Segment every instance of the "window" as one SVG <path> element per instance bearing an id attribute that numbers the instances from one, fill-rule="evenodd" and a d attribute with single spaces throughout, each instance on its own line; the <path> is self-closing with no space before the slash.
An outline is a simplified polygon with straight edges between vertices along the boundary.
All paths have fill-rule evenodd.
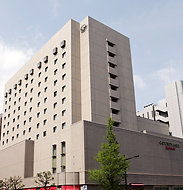
<path id="1" fill-rule="evenodd" d="M 63 122 L 62 125 L 62 129 L 65 129 L 66 125 L 66 122 Z"/>
<path id="2" fill-rule="evenodd" d="M 49 81 L 48 80 L 48 76 L 46 77 L 45 78 L 45 82 Z"/>
<path id="3" fill-rule="evenodd" d="M 61 48 L 64 48 L 66 44 L 66 42 L 67 41 L 63 40 L 60 45 Z"/>
<path id="4" fill-rule="evenodd" d="M 13 127 L 12 130 L 13 132 L 15 129 L 15 127 Z"/>
<path id="5" fill-rule="evenodd" d="M 66 110 L 63 110 L 62 112 L 62 116 L 65 116 L 66 112 Z"/>
<path id="6" fill-rule="evenodd" d="M 19 134 L 17 134 L 16 137 L 17 139 L 19 136 Z"/>
<path id="7" fill-rule="evenodd" d="M 15 98 L 17 95 L 17 93 L 15 93 L 14 96 Z"/>
<path id="8" fill-rule="evenodd" d="M 118 114 L 119 112 L 119 110 L 113 109 L 111 109 L 113 114 Z"/>
<path id="9" fill-rule="evenodd" d="M 56 55 L 57 53 L 57 49 L 59 48 L 55 47 L 53 50 L 53 55 Z"/>
<path id="10" fill-rule="evenodd" d="M 18 130 L 20 126 L 20 125 L 18 123 L 17 128 Z"/>
<path id="11" fill-rule="evenodd" d="M 114 58 L 115 56 L 115 54 L 111 52 L 108 52 L 108 54 L 109 56 Z"/>
<path id="12" fill-rule="evenodd" d="M 47 108 L 44 109 L 44 114 L 48 113 L 47 112 Z"/>
<path id="13" fill-rule="evenodd" d="M 118 122 L 114 122 L 113 126 L 118 127 L 120 123 Z"/>
<path id="14" fill-rule="evenodd" d="M 19 93 L 21 93 L 21 89 L 19 89 Z"/>
<path id="15" fill-rule="evenodd" d="M 65 80 L 66 76 L 66 74 L 63 74 L 62 76 L 62 80 Z"/>
<path id="16" fill-rule="evenodd" d="M 22 83 L 22 80 L 19 80 L 18 83 L 19 87 Z"/>
<path id="17" fill-rule="evenodd" d="M 66 85 L 62 86 L 62 92 L 64 92 L 66 88 Z"/>
<path id="18" fill-rule="evenodd" d="M 17 100 L 20 102 L 21 101 L 21 97 Z"/>
<path id="19" fill-rule="evenodd" d="M 53 120 L 56 120 L 57 116 L 57 114 L 54 114 L 53 116 Z"/>
<path id="20" fill-rule="evenodd" d="M 31 127 L 29 127 L 29 132 L 31 132 Z"/>
<path id="21" fill-rule="evenodd" d="M 46 135 L 46 131 L 43 132 L 43 137 L 47 136 Z"/>
<path id="22" fill-rule="evenodd" d="M 10 114 L 8 114 L 8 119 L 10 116 Z"/>
<path id="23" fill-rule="evenodd" d="M 14 136 L 12 136 L 12 142 L 14 140 Z"/>
<path id="24" fill-rule="evenodd" d="M 48 65 L 45 69 L 45 72 L 49 71 L 48 70 Z"/>
<path id="25" fill-rule="evenodd" d="M 44 92 L 47 92 L 48 87 L 45 87 L 44 90 Z"/>
<path id="26" fill-rule="evenodd" d="M 13 124 L 15 122 L 15 118 L 13 118 Z"/>
<path id="27" fill-rule="evenodd" d="M 9 129 L 7 132 L 7 136 L 9 133 Z"/>
<path id="28" fill-rule="evenodd" d="M 25 88 L 27 88 L 28 87 L 28 83 L 26 83 Z"/>
<path id="29" fill-rule="evenodd" d="M 54 126 L 53 129 L 53 133 L 55 133 L 57 129 L 57 126 Z"/>
<path id="30" fill-rule="evenodd" d="M 30 99 L 30 102 L 32 102 L 33 98 L 32 96 Z"/>
<path id="31" fill-rule="evenodd" d="M 23 132 L 23 135 L 25 135 L 26 131 L 25 129 Z"/>
<path id="32" fill-rule="evenodd" d="M 16 91 L 17 88 L 17 84 L 14 84 L 14 88 Z"/>
<path id="33" fill-rule="evenodd" d="M 58 59 L 55 59 L 54 62 L 54 64 L 57 64 Z"/>
<path id="34" fill-rule="evenodd" d="M 66 62 L 62 64 L 62 68 L 63 70 L 66 66 Z"/>
<path id="35" fill-rule="evenodd" d="M 24 120 L 23 124 L 26 125 L 26 120 Z"/>
<path id="36" fill-rule="evenodd" d="M 25 74 L 24 79 L 27 80 L 28 78 L 28 74 Z"/>
<path id="37" fill-rule="evenodd" d="M 37 113 L 37 118 L 39 118 L 40 114 L 40 112 Z"/>
<path id="38" fill-rule="evenodd" d="M 41 93 L 42 92 L 38 92 L 38 97 L 40 97 Z"/>
<path id="39" fill-rule="evenodd" d="M 33 88 L 31 88 L 30 91 L 31 94 L 33 92 Z"/>
<path id="40" fill-rule="evenodd" d="M 57 82 L 57 80 L 54 81 L 54 86 L 56 86 Z"/>
<path id="41" fill-rule="evenodd" d="M 8 143 L 8 139 L 6 139 L 6 143 Z"/>
<path id="42" fill-rule="evenodd" d="M 116 66 L 116 65 L 110 62 L 109 61 L 109 66 L 113 68 L 117 67 Z"/>
<path id="43" fill-rule="evenodd" d="M 112 97 L 111 98 L 112 103 L 113 102 L 117 102 L 118 100 L 118 98 Z"/>
<path id="44" fill-rule="evenodd" d="M 55 173 L 56 173 L 56 159 L 57 155 L 56 146 L 55 144 L 53 145 L 52 146 L 52 172 Z"/>
<path id="45" fill-rule="evenodd" d="M 61 141 L 61 171 L 64 172 L 66 168 L 66 144 L 64 140 L 62 143 Z"/>
<path id="46" fill-rule="evenodd" d="M 56 68 L 54 71 L 54 75 L 56 75 L 58 70 Z"/>
<path id="47" fill-rule="evenodd" d="M 27 97 L 27 91 L 25 94 L 25 97 Z"/>
<path id="48" fill-rule="evenodd" d="M 12 108 L 10 107 L 12 106 L 8 106 L 8 109 Z"/>
<path id="49" fill-rule="evenodd" d="M 116 79 L 117 76 L 113 74 L 110 73 L 109 76 L 110 74 L 110 78 L 115 79 Z"/>
<path id="50" fill-rule="evenodd" d="M 48 56 L 45 56 L 43 60 L 45 64 L 46 63 L 48 62 Z"/>
<path id="51" fill-rule="evenodd" d="M 39 82 L 38 85 L 39 88 L 41 86 L 41 82 Z"/>
<path id="52" fill-rule="evenodd" d="M 20 116 L 19 114 L 17 117 L 17 120 L 19 120 Z"/>
<path id="53" fill-rule="evenodd" d="M 27 101 L 23 104 L 26 106 L 27 105 Z"/>
<path id="54" fill-rule="evenodd" d="M 119 88 L 113 85 L 111 85 L 110 84 L 111 90 L 117 91 L 117 88 Z"/>
<path id="55" fill-rule="evenodd" d="M 19 105 L 18 110 L 20 110 L 20 106 Z"/>
<path id="56" fill-rule="evenodd" d="M 34 79 L 31 79 L 31 85 L 33 83 Z"/>
<path id="57" fill-rule="evenodd" d="M 41 62 L 38 62 L 37 64 L 37 68 L 39 68 L 40 70 L 41 66 Z"/>
<path id="58" fill-rule="evenodd" d="M 5 101 L 5 106 L 7 103 L 7 101 Z"/>
<path id="59" fill-rule="evenodd" d="M 43 122 L 43 125 L 46 125 L 47 121 L 46 118 Z"/>
<path id="60" fill-rule="evenodd" d="M 47 101 L 47 97 L 45 98 L 44 99 L 44 103 L 48 102 Z"/>
<path id="61" fill-rule="evenodd" d="M 58 96 L 57 95 L 57 91 L 54 92 L 54 97 Z"/>
<path id="62" fill-rule="evenodd" d="M 41 123 L 37 123 L 37 128 L 39 128 L 40 124 Z"/>
<path id="63" fill-rule="evenodd" d="M 14 101 L 14 105 L 16 105 L 16 101 Z"/>
<path id="64" fill-rule="evenodd" d="M 36 137 L 36 139 L 39 139 L 39 134 L 37 134 Z"/>
<path id="65" fill-rule="evenodd" d="M 40 102 L 38 102 L 37 105 L 38 108 L 40 106 Z"/>
<path id="66" fill-rule="evenodd" d="M 57 103 L 56 101 L 53 105 L 54 110 L 55 109 L 57 105 Z"/>
<path id="67" fill-rule="evenodd" d="M 62 98 L 62 103 L 63 105 L 66 101 L 66 97 Z"/>
<path id="68" fill-rule="evenodd" d="M 24 117 L 26 115 L 26 111 L 24 111 Z"/>
<path id="69" fill-rule="evenodd" d="M 32 121 L 32 117 L 30 117 L 29 120 L 30 123 Z"/>
<path id="70" fill-rule="evenodd" d="M 115 46 L 115 44 L 111 42 L 107 41 L 108 46 L 113 47 Z"/>
<path id="71" fill-rule="evenodd" d="M 39 72 L 38 75 L 39 78 L 41 76 L 41 72 Z"/>
<path id="72" fill-rule="evenodd" d="M 11 101 L 11 97 L 10 96 L 9 101 Z"/>
<path id="73" fill-rule="evenodd" d="M 63 52 L 62 54 L 62 58 L 65 58 L 66 56 L 66 52 Z"/>

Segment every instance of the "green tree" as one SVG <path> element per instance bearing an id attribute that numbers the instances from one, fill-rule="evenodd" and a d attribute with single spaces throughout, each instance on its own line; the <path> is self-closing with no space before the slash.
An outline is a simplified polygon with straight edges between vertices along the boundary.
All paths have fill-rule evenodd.
<path id="1" fill-rule="evenodd" d="M 43 187 L 45 190 L 49 190 L 50 189 L 50 182 L 54 180 L 54 176 L 53 178 L 52 175 L 50 171 L 47 171 L 43 172 L 37 173 L 37 180 L 34 181 L 38 184 L 39 187 Z M 51 186 L 56 185 L 54 184 L 55 183 L 51 184 Z"/>
<path id="2" fill-rule="evenodd" d="M 4 184 L 3 180 L 0 180 L 0 190 L 4 188 Z"/>
<path id="3" fill-rule="evenodd" d="M 99 185 L 106 190 L 116 190 L 121 189 L 121 184 L 125 177 L 124 172 L 128 170 L 130 163 L 126 159 L 125 155 L 120 155 L 119 147 L 121 147 L 116 139 L 116 135 L 113 132 L 113 126 L 114 122 L 110 117 L 108 120 L 107 130 L 107 134 L 105 138 L 107 142 L 101 144 L 101 149 L 97 154 L 96 158 L 95 159 L 100 165 L 100 169 L 89 170 L 89 179 L 94 181 Z"/>
<path id="4" fill-rule="evenodd" d="M 16 189 L 21 189 L 26 185 L 22 184 L 22 180 L 20 176 L 13 176 L 15 177 L 10 177 L 8 180 L 9 184 L 9 188 L 11 189 L 18 190 Z"/>

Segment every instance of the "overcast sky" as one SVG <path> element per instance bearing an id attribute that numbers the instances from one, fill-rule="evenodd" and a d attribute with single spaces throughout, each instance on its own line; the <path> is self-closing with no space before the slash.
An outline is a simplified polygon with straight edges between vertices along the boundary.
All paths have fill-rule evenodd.
<path id="1" fill-rule="evenodd" d="M 183 0 L 91 0 L 15 0 L 0 0 L 0 88 L 0 112 L 2 112 L 3 105 L 4 87 L 7 80 L 25 63 L 66 23 L 71 19 L 81 22 L 86 16 L 90 16 L 114 29 L 130 38 L 134 79 L 135 88 L 136 104 L 137 110 L 142 110 L 144 105 L 151 103 L 156 103 L 165 97 L 164 90 L 164 86 L 174 81 L 183 79 Z"/>

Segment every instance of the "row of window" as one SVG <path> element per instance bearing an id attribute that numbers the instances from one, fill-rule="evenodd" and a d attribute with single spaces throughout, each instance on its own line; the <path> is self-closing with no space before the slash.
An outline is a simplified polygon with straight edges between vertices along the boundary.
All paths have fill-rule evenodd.
<path id="1" fill-rule="evenodd" d="M 18 85 L 21 86 L 22 84 L 22 80 L 20 79 L 16 85 L 15 83 L 13 87 L 16 91 Z M 8 92 L 5 92 L 5 98 L 7 98 L 8 94 L 11 94 L 12 93 L 12 89 L 9 89 Z M 64 48 L 66 45 L 66 41 L 64 40 L 60 43 L 63 44 L 59 47 Z M 58 51 L 58 49 L 56 46 L 53 50 L 53 55 L 56 55 Z M 48 56 L 46 56 L 43 58 L 43 62 L 46 63 L 48 62 Z M 38 62 L 37 67 L 39 69 L 41 68 L 42 62 L 40 62 L 42 61 Z M 30 75 L 32 76 L 34 73 L 34 69 L 31 69 L 29 72 Z M 66 57 L 66 52 L 63 52 L 61 56 L 62 58 Z M 24 77 L 25 80 L 28 80 L 28 73 L 26 73 Z M 56 64 L 58 60 L 59 59 L 55 59 L 54 62 L 54 64 Z M 45 72 L 49 71 L 48 70 L 48 65 L 45 69 Z M 63 69 L 65 67 L 65 63 L 63 63 L 62 66 Z M 39 78 L 41 75 L 41 73 L 39 73 L 38 76 Z M 31 83 L 33 82 L 32 80 Z"/>
<path id="2" fill-rule="evenodd" d="M 11 140 L 14 141 L 15 139 L 15 137 L 18 139 L 20 135 L 21 134 L 17 133 L 16 136 L 13 136 L 12 136 Z M 53 128 L 53 132 L 54 134 L 57 130 L 57 126 L 54 126 Z M 63 130 L 66 126 L 66 124 L 64 121 L 62 124 L 62 128 Z M 47 131 L 43 131 L 43 137 L 46 137 L 47 133 Z M 40 134 L 36 134 L 36 140 L 38 140 L 40 136 Z M 30 128 L 29 126 L 28 132 L 30 133 L 32 130 L 31 126 Z M 22 134 L 25 135 L 26 134 L 26 130 L 23 130 Z M 9 139 L 6 139 L 6 143 L 10 142 L 9 141 Z M 2 145 L 6 144 L 5 143 L 5 141 L 2 141 Z M 38 122 L 37 127 L 38 129 L 40 124 Z M 9 130 L 6 132 L 8 136 L 9 133 Z M 5 137 L 5 133 L 3 133 L 3 137 Z M 12 131 L 14 131 L 14 127 L 13 126 Z M 30 137 L 29 140 L 31 140 Z M 19 129 L 19 124 L 18 127 Z"/>

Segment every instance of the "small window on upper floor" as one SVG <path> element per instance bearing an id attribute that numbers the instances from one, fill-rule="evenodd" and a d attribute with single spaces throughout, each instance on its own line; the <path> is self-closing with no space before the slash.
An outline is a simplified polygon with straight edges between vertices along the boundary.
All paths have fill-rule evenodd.
<path id="1" fill-rule="evenodd" d="M 19 134 L 17 134 L 16 137 L 17 139 L 19 136 Z"/>
<path id="2" fill-rule="evenodd" d="M 23 130 L 23 135 L 25 135 L 26 131 L 27 130 Z"/>
<path id="3" fill-rule="evenodd" d="M 56 101 L 53 105 L 53 108 L 56 108 L 57 104 L 57 103 Z"/>
<path id="4" fill-rule="evenodd" d="M 39 88 L 41 86 L 41 82 L 39 82 L 38 85 Z"/>
<path id="5" fill-rule="evenodd" d="M 28 93 L 26 91 L 25 96 L 26 98 Z"/>
<path id="6" fill-rule="evenodd" d="M 46 67 L 45 70 L 46 73 L 48 71 L 48 67 Z"/>
<path id="7" fill-rule="evenodd" d="M 16 130 L 15 129 L 15 127 L 12 127 L 12 131 Z"/>
<path id="8" fill-rule="evenodd" d="M 40 112 L 37 113 L 37 118 L 41 117 L 40 116 Z"/>
<path id="9" fill-rule="evenodd" d="M 18 130 L 20 126 L 20 125 L 18 123 L 17 128 Z"/>
<path id="10" fill-rule="evenodd" d="M 26 115 L 27 111 L 24 111 L 24 117 Z"/>
<path id="11" fill-rule="evenodd" d="M 53 50 L 53 55 L 56 55 L 57 53 L 57 49 L 59 48 L 55 47 Z"/>
<path id="12" fill-rule="evenodd" d="M 67 41 L 63 40 L 60 45 L 61 48 L 64 48 L 66 46 L 66 42 Z"/>
<path id="13" fill-rule="evenodd" d="M 44 90 L 44 92 L 47 92 L 48 88 L 49 87 L 45 87 Z"/>
<path id="14" fill-rule="evenodd" d="M 47 136 L 46 135 L 46 131 L 43 132 L 43 137 Z"/>
<path id="15" fill-rule="evenodd" d="M 11 101 L 11 97 L 10 96 L 9 101 Z"/>
<path id="16" fill-rule="evenodd" d="M 9 126 L 10 122 L 7 122 L 7 126 Z"/>
<path id="17" fill-rule="evenodd" d="M 26 125 L 26 120 L 24 120 L 23 124 Z"/>
<path id="18" fill-rule="evenodd" d="M 63 122 L 62 124 L 62 128 L 63 130 L 66 126 L 66 122 Z"/>
<path id="19" fill-rule="evenodd" d="M 117 67 L 116 66 L 115 64 L 109 62 L 109 66 L 113 68 Z"/>
<path id="20" fill-rule="evenodd" d="M 12 142 L 14 140 L 14 136 L 12 136 Z"/>
<path id="21" fill-rule="evenodd" d="M 47 97 L 45 98 L 44 99 L 44 103 L 48 102 L 47 101 Z"/>
<path id="22" fill-rule="evenodd" d="M 41 62 L 38 62 L 37 64 L 37 68 L 39 68 L 40 70 L 41 66 Z"/>
<path id="23" fill-rule="evenodd" d="M 33 92 L 33 88 L 31 88 L 30 91 L 31 94 Z"/>
<path id="24" fill-rule="evenodd" d="M 37 141 L 39 138 L 39 134 L 37 134 L 36 137 Z"/>
<path id="25" fill-rule="evenodd" d="M 66 85 L 62 86 L 62 92 L 64 92 L 66 88 Z"/>
<path id="26" fill-rule="evenodd" d="M 62 112 L 62 116 L 65 116 L 66 112 L 66 110 L 63 110 Z"/>
<path id="27" fill-rule="evenodd" d="M 107 44 L 112 47 L 116 46 L 115 45 L 114 43 L 107 41 Z"/>
<path id="28" fill-rule="evenodd" d="M 43 122 L 43 125 L 46 125 L 47 121 L 46 118 Z"/>
<path id="29" fill-rule="evenodd" d="M 39 78 L 41 76 L 41 72 L 39 72 L 38 75 Z"/>
<path id="30" fill-rule="evenodd" d="M 32 102 L 33 98 L 32 96 L 30 99 L 30 102 Z"/>
<path id="31" fill-rule="evenodd" d="M 29 128 L 29 132 L 31 132 L 32 128 L 30 126 Z"/>
<path id="32" fill-rule="evenodd" d="M 26 106 L 27 105 L 27 101 L 23 104 Z"/>
<path id="33" fill-rule="evenodd" d="M 54 81 L 54 86 L 56 86 L 57 82 L 57 80 Z"/>
<path id="34" fill-rule="evenodd" d="M 66 76 L 66 74 L 63 74 L 62 76 L 62 80 L 65 80 Z"/>
<path id="35" fill-rule="evenodd" d="M 56 75 L 58 70 L 56 68 L 54 71 L 54 75 Z"/>
<path id="36" fill-rule="evenodd" d="M 43 59 L 44 63 L 47 63 L 48 61 L 48 56 L 45 56 Z"/>
<path id="37" fill-rule="evenodd" d="M 6 143 L 8 143 L 8 139 L 6 139 Z"/>
<path id="38" fill-rule="evenodd" d="M 54 114 L 53 116 L 53 120 L 56 120 L 57 116 L 57 114 Z"/>
<path id="39" fill-rule="evenodd" d="M 25 86 L 26 89 L 28 87 L 28 83 L 26 83 Z"/>
<path id="40" fill-rule="evenodd" d="M 47 112 L 47 108 L 44 109 L 44 114 L 48 113 Z"/>
<path id="41" fill-rule="evenodd" d="M 17 118 L 18 121 L 20 119 L 20 115 L 18 115 Z"/>
<path id="42" fill-rule="evenodd" d="M 20 110 L 20 106 L 18 106 L 18 112 Z"/>
<path id="43" fill-rule="evenodd" d="M 41 123 L 37 123 L 37 128 L 39 128 L 40 124 Z"/>
<path id="44" fill-rule="evenodd" d="M 15 98 L 17 95 L 17 93 L 15 93 L 14 96 Z"/>
<path id="45" fill-rule="evenodd" d="M 27 80 L 28 78 L 28 74 L 25 74 L 24 79 Z"/>
<path id="46" fill-rule="evenodd" d="M 109 56 L 114 58 L 115 56 L 115 54 L 111 52 L 108 52 L 108 54 Z"/>
<path id="47" fill-rule="evenodd" d="M 63 70 L 66 66 L 66 62 L 62 64 L 62 68 Z"/>
<path id="48" fill-rule="evenodd" d="M 42 92 L 38 92 L 38 97 L 40 97 L 41 93 Z"/>
<path id="49" fill-rule="evenodd" d="M 62 54 L 62 58 L 65 58 L 66 56 L 66 52 L 63 52 Z"/>
<path id="50" fill-rule="evenodd" d="M 117 76 L 113 74 L 110 73 L 109 76 L 110 74 L 110 78 L 115 79 L 116 79 Z"/>
<path id="51" fill-rule="evenodd" d="M 111 101 L 113 102 L 117 102 L 118 100 L 119 99 L 115 97 L 111 97 Z"/>
<path id="52" fill-rule="evenodd" d="M 54 126 L 53 129 L 53 133 L 55 133 L 57 129 L 57 126 Z"/>
<path id="53" fill-rule="evenodd" d="M 16 105 L 16 101 L 14 101 L 14 105 Z"/>
<path id="54" fill-rule="evenodd" d="M 21 101 L 21 97 L 19 97 L 18 101 L 20 102 Z"/>
<path id="55" fill-rule="evenodd" d="M 21 93 L 21 89 L 19 89 L 19 93 Z"/>
<path id="56" fill-rule="evenodd" d="M 30 123 L 32 121 L 32 117 L 30 117 L 29 120 Z"/>
<path id="57" fill-rule="evenodd" d="M 33 83 L 34 79 L 31 79 L 31 85 Z"/>
<path id="58" fill-rule="evenodd" d="M 119 88 L 113 85 L 111 85 L 110 84 L 111 90 L 117 91 L 117 88 Z"/>
<path id="59" fill-rule="evenodd" d="M 57 64 L 58 59 L 57 58 L 54 60 L 54 64 Z"/>
<path id="60" fill-rule="evenodd" d="M 13 124 L 15 122 L 15 118 L 13 118 Z"/>
<path id="61" fill-rule="evenodd" d="M 9 105 L 8 108 L 9 109 L 12 107 Z"/>
<path id="62" fill-rule="evenodd" d="M 30 107 L 29 109 L 30 113 L 32 111 L 32 107 Z"/>
<path id="63" fill-rule="evenodd" d="M 38 102 L 37 105 L 38 108 L 40 106 L 40 102 Z"/>
<path id="64" fill-rule="evenodd" d="M 48 80 L 48 76 L 45 77 L 45 82 L 49 81 Z"/>
<path id="65" fill-rule="evenodd" d="M 113 109 L 111 109 L 112 113 L 114 114 L 118 114 L 119 112 L 119 110 Z"/>
<path id="66" fill-rule="evenodd" d="M 57 95 L 57 91 L 54 92 L 54 97 L 58 96 Z"/>
<path id="67" fill-rule="evenodd" d="M 62 103 L 63 105 L 66 101 L 66 97 L 62 98 Z"/>

